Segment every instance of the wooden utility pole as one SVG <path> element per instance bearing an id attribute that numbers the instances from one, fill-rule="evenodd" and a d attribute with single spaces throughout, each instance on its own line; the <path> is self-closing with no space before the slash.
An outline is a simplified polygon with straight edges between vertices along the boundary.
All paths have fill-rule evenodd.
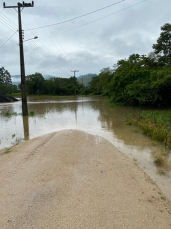
<path id="1" fill-rule="evenodd" d="M 21 80 L 21 84 L 22 102 L 22 112 L 23 116 L 27 116 L 28 114 L 27 97 L 26 89 L 25 74 L 24 56 L 23 41 L 23 34 L 21 18 L 21 8 L 23 9 L 25 7 L 34 7 L 34 3 L 32 0 L 32 3 L 25 3 L 23 0 L 23 3 L 18 3 L 18 5 L 16 6 L 6 6 L 4 2 L 3 4 L 3 7 L 6 8 L 18 8 L 18 16 L 19 34 L 19 38 L 20 56 L 20 64 Z"/>
<path id="2" fill-rule="evenodd" d="M 79 72 L 79 70 L 75 70 L 70 72 L 74 72 L 74 95 L 76 98 L 76 81 L 75 72 Z"/>

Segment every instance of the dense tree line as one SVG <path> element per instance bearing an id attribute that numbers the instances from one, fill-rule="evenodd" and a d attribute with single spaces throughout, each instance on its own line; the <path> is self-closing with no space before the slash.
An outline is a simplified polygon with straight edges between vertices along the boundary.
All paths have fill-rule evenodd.
<path id="1" fill-rule="evenodd" d="M 49 79 L 45 79 L 42 75 L 41 73 L 37 73 L 30 75 L 26 76 L 26 83 L 27 91 L 28 95 L 73 95 L 74 93 L 74 86 L 76 86 L 76 93 L 78 94 L 82 94 L 83 92 L 84 87 L 82 84 L 78 83 L 76 78 L 72 77 L 68 78 L 59 78 L 53 77 Z"/>
<path id="2" fill-rule="evenodd" d="M 7 94 L 17 93 L 18 91 L 18 90 L 16 85 L 12 85 L 11 77 L 10 73 L 6 70 L 4 69 L 6 68 L 2 67 L 0 69 L 0 93 Z"/>
<path id="3" fill-rule="evenodd" d="M 171 24 L 168 23 L 161 27 L 161 32 L 160 36 L 157 41 L 157 43 L 153 45 L 153 51 L 147 55 L 131 54 L 128 59 L 120 60 L 116 64 L 113 69 L 107 68 L 103 69 L 98 76 L 93 78 L 89 86 L 89 92 L 93 94 L 100 95 L 105 95 L 110 97 L 112 101 L 116 102 L 120 102 L 131 105 L 151 105 L 166 106 L 171 105 Z"/>

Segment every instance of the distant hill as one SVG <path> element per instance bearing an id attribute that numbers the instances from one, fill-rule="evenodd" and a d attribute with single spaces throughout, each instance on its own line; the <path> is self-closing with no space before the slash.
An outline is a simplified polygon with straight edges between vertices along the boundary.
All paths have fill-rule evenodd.
<path id="1" fill-rule="evenodd" d="M 43 75 L 43 76 L 46 80 L 50 78 L 60 78 L 60 77 L 49 75 Z"/>
<path id="2" fill-rule="evenodd" d="M 20 79 L 20 75 L 11 75 L 11 78 Z"/>
<path id="3" fill-rule="evenodd" d="M 78 76 L 80 77 L 77 77 L 78 82 L 82 83 L 82 81 L 84 86 L 89 86 L 89 84 L 93 77 L 97 76 L 97 74 L 93 74 L 89 73 L 89 74 Z"/>
<path id="4" fill-rule="evenodd" d="M 19 75 L 13 75 L 11 76 L 12 82 L 12 84 L 18 86 L 21 82 L 21 76 Z M 47 79 L 57 77 L 55 78 L 59 78 L 60 77 L 50 75 L 46 75 L 42 76 L 47 80 Z"/>
<path id="5" fill-rule="evenodd" d="M 11 75 L 12 84 L 18 86 L 21 82 L 21 76 L 19 75 Z"/>
<path id="6" fill-rule="evenodd" d="M 93 77 L 97 76 L 97 74 L 95 74 L 89 73 L 89 74 L 78 76 L 80 77 L 77 77 L 78 82 L 82 83 L 82 78 L 83 80 L 83 82 L 84 86 L 88 86 Z M 21 82 L 21 76 L 19 75 L 13 75 L 11 76 L 12 82 L 12 84 L 18 86 Z M 60 77 L 49 75 L 43 75 L 43 76 L 46 80 L 52 78 L 60 78 Z"/>

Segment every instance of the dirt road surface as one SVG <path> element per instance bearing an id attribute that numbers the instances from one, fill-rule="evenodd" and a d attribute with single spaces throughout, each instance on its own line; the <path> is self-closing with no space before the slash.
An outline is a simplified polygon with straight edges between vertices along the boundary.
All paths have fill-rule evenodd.
<path id="1" fill-rule="evenodd" d="M 141 229 L 171 229 L 171 203 L 165 199 L 163 195 L 159 189 L 145 173 L 137 166 L 135 162 L 128 158 L 120 152 L 110 143 L 101 137 L 95 136 L 76 130 L 67 130 L 36 138 L 20 144 L 12 148 L 10 153 L 4 154 L 1 150 L 0 163 L 0 228 L 3 229 L 43 229 L 47 228 L 52 229 Z"/>

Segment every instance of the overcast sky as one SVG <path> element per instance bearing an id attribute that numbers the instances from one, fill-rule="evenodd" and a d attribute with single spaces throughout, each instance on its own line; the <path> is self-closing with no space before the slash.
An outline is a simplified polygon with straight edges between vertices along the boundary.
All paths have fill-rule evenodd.
<path id="1" fill-rule="evenodd" d="M 171 23 L 171 0 L 147 0 L 143 2 L 143 0 L 87 0 L 35 0 L 33 8 L 24 8 L 22 12 L 22 19 L 23 29 L 25 32 L 24 40 L 38 36 L 38 39 L 24 42 L 25 68 L 26 75 L 39 72 L 45 75 L 51 75 L 61 77 L 69 77 L 73 74 L 69 70 L 79 70 L 77 76 L 89 73 L 98 73 L 102 68 L 111 67 L 120 59 L 128 58 L 132 53 L 147 54 L 152 51 L 152 46 L 157 40 L 160 34 L 160 27 L 166 23 Z M 12 9 L 4 9 L 1 0 L 0 5 L 0 67 L 4 67 L 9 71 L 11 75 L 20 75 L 20 65 L 18 39 L 18 33 L 16 32 L 18 27 L 18 18 L 16 10 Z M 73 18 L 105 7 L 115 3 L 117 4 L 87 16 L 76 19 L 69 22 L 58 25 L 31 30 L 30 29 L 62 22 Z M 5 0 L 6 6 L 17 5 L 18 0 Z M 11 37 L 11 38 L 2 48 L 1 46 Z M 102 18 L 104 18 L 95 22 L 91 21 Z"/>

